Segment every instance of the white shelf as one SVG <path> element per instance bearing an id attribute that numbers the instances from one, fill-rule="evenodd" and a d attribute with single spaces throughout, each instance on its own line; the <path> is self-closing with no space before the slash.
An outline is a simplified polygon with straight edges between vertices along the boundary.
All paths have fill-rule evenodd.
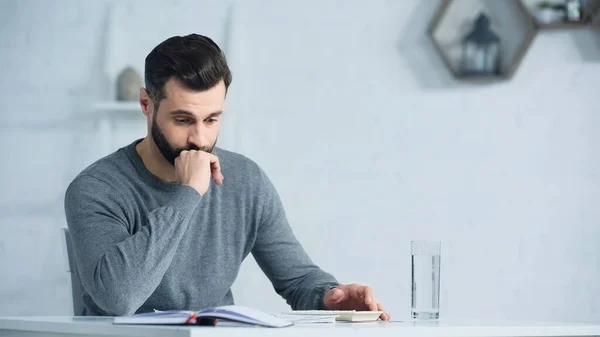
<path id="1" fill-rule="evenodd" d="M 138 101 L 99 101 L 92 103 L 90 111 L 92 113 L 90 118 L 98 122 L 98 131 L 100 134 L 102 139 L 107 139 L 108 142 L 103 150 L 104 153 L 108 153 L 114 150 L 115 146 L 113 137 L 115 130 L 119 122 L 128 121 L 139 123 L 140 122 L 145 122 L 145 117 Z"/>
<path id="2" fill-rule="evenodd" d="M 91 107 L 92 119 L 97 120 L 109 120 L 113 123 L 119 120 L 143 120 L 144 116 L 138 101 L 99 101 L 93 103 Z"/>
<path id="3" fill-rule="evenodd" d="M 141 113 L 141 108 L 139 102 L 135 101 L 102 101 L 96 102 L 92 105 L 92 110 L 97 112 L 122 113 Z"/>

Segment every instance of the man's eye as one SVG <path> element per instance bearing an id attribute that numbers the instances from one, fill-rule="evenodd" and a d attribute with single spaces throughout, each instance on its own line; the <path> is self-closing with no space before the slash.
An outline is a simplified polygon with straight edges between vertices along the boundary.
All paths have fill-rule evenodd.
<path id="1" fill-rule="evenodd" d="M 185 124 L 189 123 L 189 119 L 181 118 L 175 118 L 175 122 L 179 124 Z"/>
<path id="2" fill-rule="evenodd" d="M 210 118 L 206 120 L 208 123 L 212 123 L 217 122 L 217 119 L 215 118 Z"/>

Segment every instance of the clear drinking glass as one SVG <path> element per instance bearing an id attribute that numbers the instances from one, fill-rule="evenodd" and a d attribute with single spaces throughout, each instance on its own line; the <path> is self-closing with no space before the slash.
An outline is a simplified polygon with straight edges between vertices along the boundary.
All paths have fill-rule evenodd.
<path id="1" fill-rule="evenodd" d="M 411 241 L 411 264 L 412 270 L 411 315 L 412 319 L 426 320 L 439 319 L 440 274 L 441 244 L 439 241 Z"/>

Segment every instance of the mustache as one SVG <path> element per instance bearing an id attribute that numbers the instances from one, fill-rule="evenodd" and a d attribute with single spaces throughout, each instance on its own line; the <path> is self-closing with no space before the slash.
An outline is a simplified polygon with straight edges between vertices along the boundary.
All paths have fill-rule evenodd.
<path id="1" fill-rule="evenodd" d="M 189 151 L 193 150 L 206 152 L 210 153 L 212 149 L 211 147 L 206 147 L 208 146 L 199 147 L 194 145 L 190 145 L 184 148 L 179 148 L 174 151 L 179 155 L 184 151 Z"/>

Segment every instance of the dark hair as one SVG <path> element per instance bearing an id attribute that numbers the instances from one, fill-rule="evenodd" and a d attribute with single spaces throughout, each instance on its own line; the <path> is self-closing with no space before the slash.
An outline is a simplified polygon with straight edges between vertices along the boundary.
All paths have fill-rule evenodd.
<path id="1" fill-rule="evenodd" d="M 185 36 L 173 36 L 157 45 L 147 56 L 145 60 L 145 87 L 157 108 L 161 99 L 165 98 L 164 85 L 170 78 L 174 77 L 186 87 L 192 90 L 204 91 L 214 87 L 219 81 L 223 80 L 227 91 L 232 80 L 232 76 L 227 64 L 225 55 L 214 41 L 208 37 L 197 34 L 192 34 Z"/>

